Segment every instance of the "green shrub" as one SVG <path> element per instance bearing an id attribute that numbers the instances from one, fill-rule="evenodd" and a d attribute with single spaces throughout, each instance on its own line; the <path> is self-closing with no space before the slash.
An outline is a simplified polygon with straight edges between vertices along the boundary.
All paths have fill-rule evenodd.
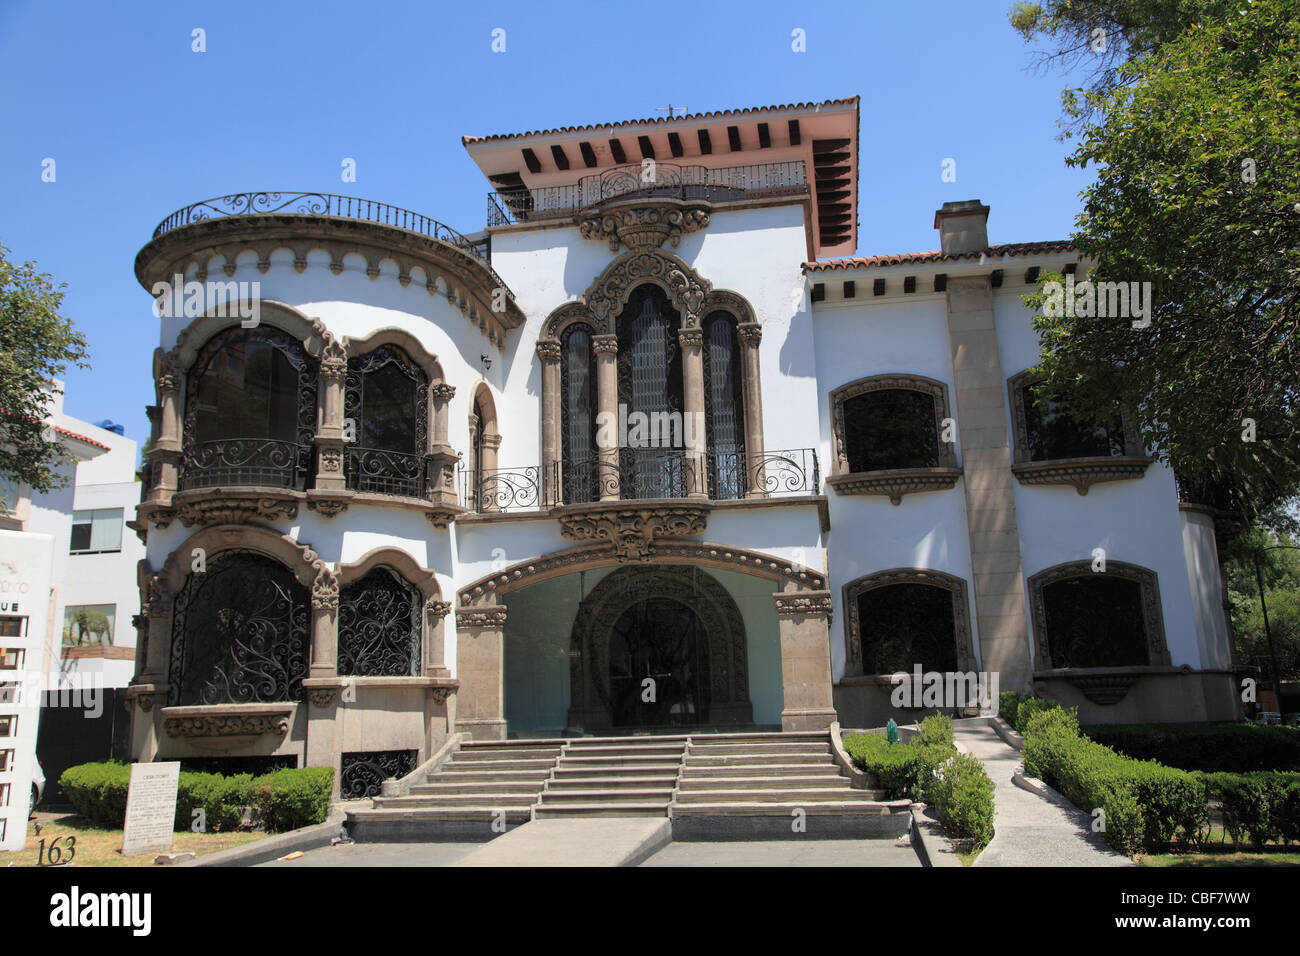
<path id="1" fill-rule="evenodd" d="M 240 825 L 245 808 L 253 808 L 262 827 L 274 833 L 324 821 L 328 812 L 333 779 L 333 768 L 314 767 L 280 770 L 255 778 L 247 773 L 228 777 L 217 774 L 182 772 L 179 777 L 174 828 L 180 831 L 190 830 L 195 819 L 194 810 L 201 810 L 205 831 L 231 831 Z M 60 785 L 79 815 L 98 828 L 121 829 L 124 824 L 131 765 L 111 761 L 73 766 L 60 775 Z"/>
<path id="2" fill-rule="evenodd" d="M 1013 728 L 1017 727 L 1017 713 L 1020 703 L 1024 699 L 1021 694 L 1011 691 L 1004 691 L 999 694 L 999 716 Z"/>
<path id="3" fill-rule="evenodd" d="M 918 745 L 936 744 L 952 746 L 954 742 L 952 723 L 951 718 L 942 714 L 934 714 L 923 719 L 918 726 L 918 732 L 913 741 Z"/>
<path id="4" fill-rule="evenodd" d="M 935 807 L 946 830 L 955 837 L 973 839 L 978 846 L 986 845 L 992 838 L 994 831 L 994 785 L 977 758 L 969 754 L 958 754 L 950 757 L 940 768 L 940 776 L 932 788 Z"/>
<path id="5" fill-rule="evenodd" d="M 1026 726 L 1035 714 L 1054 709 L 1059 709 L 1059 705 L 1049 701 L 1033 697 L 1022 698 L 1017 708 L 1015 729 L 1023 735 L 1026 731 Z"/>
<path id="6" fill-rule="evenodd" d="M 883 734 L 856 734 L 844 738 L 845 749 L 859 767 L 874 777 L 877 787 L 885 790 L 890 799 L 912 798 L 917 789 L 917 762 L 919 754 L 916 748 L 905 744 L 890 744 Z"/>
<path id="7" fill-rule="evenodd" d="M 1300 729 L 1286 727 L 1233 724 L 1194 726 L 1171 724 L 1144 725 L 1091 725 L 1083 728 L 1085 734 L 1094 740 L 1135 759 L 1155 760 L 1167 766 L 1207 772 L 1244 772 L 1273 770 L 1300 771 Z"/>
<path id="8" fill-rule="evenodd" d="M 1198 774 L 1206 786 L 1208 798 L 1221 804 L 1224 829 L 1235 845 L 1247 838 L 1258 847 L 1271 840 L 1300 840 L 1300 773 L 1272 772 L 1230 773 L 1222 772 Z"/>

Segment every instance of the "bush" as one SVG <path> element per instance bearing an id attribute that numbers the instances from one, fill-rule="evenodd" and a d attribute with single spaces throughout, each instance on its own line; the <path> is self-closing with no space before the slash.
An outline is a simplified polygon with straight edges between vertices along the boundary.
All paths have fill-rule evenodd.
<path id="1" fill-rule="evenodd" d="M 1022 698 L 1017 708 L 1015 729 L 1023 735 L 1026 731 L 1026 726 L 1035 714 L 1054 709 L 1059 709 L 1059 705 L 1049 701 L 1034 697 Z"/>
<path id="2" fill-rule="evenodd" d="M 938 744 L 940 745 L 953 746 L 954 740 L 951 718 L 941 714 L 937 714 L 926 717 L 918 724 L 918 732 L 913 741 L 918 745 Z"/>
<path id="3" fill-rule="evenodd" d="M 1200 773 L 1210 799 L 1218 801 L 1221 805 L 1224 829 L 1235 845 L 1247 838 L 1258 847 L 1276 838 L 1289 841 L 1300 839 L 1300 773 L 1267 772 L 1235 773 Z"/>
<path id="4" fill-rule="evenodd" d="M 230 776 L 182 771 L 179 777 L 174 830 L 189 831 L 195 818 L 194 811 L 201 809 L 204 829 L 210 832 L 230 831 L 241 824 L 245 808 L 253 807 L 258 824 L 272 833 L 323 822 L 328 812 L 333 779 L 333 768 L 312 767 L 278 770 L 256 778 L 248 774 Z M 111 761 L 73 766 L 60 775 L 60 784 L 79 815 L 98 828 L 121 829 L 124 823 L 131 765 Z"/>
<path id="5" fill-rule="evenodd" d="M 888 797 L 892 799 L 904 798 L 917 799 L 919 793 L 917 772 L 919 752 L 915 747 L 904 744 L 890 744 L 886 737 L 880 734 L 858 734 L 844 737 L 845 749 L 859 767 L 874 777 L 878 787 L 885 790 Z"/>
<path id="6" fill-rule="evenodd" d="M 992 838 L 994 831 L 994 785 L 977 758 L 969 754 L 958 754 L 950 757 L 940 769 L 940 776 L 932 787 L 935 807 L 946 830 L 954 836 L 973 839 L 978 846 L 986 845 Z"/>
<path id="7" fill-rule="evenodd" d="M 1167 766 L 1207 772 L 1243 772 L 1277 770 L 1300 771 L 1300 730 L 1287 727 L 1240 724 L 1193 726 L 1170 724 L 1145 725 L 1097 725 L 1083 728 L 1086 736 L 1134 759 L 1155 760 Z"/>
<path id="8" fill-rule="evenodd" d="M 1017 728 L 1017 713 L 1020 703 L 1024 699 L 1021 694 L 1011 691 L 1007 691 L 999 693 L 999 708 L 998 715 L 1013 728 Z"/>

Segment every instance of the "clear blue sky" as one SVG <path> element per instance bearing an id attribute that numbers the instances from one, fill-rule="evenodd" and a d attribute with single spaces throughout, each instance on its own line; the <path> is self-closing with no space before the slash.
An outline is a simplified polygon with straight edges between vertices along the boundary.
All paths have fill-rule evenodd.
<path id="1" fill-rule="evenodd" d="M 772 2 L 535 3 L 352 2 L 48 2 L 0 0 L 0 144 L 0 239 L 15 261 L 30 260 L 68 286 L 63 311 L 88 337 L 92 369 L 68 371 L 65 411 L 86 420 L 113 419 L 141 443 L 149 434 L 143 407 L 153 401 L 150 358 L 159 338 L 150 298 L 133 277 L 133 258 L 163 217 L 194 201 L 239 191 L 285 189 L 357 195 L 416 210 L 467 233 L 484 228 L 487 184 L 460 145 L 460 137 L 649 117 L 670 102 L 695 112 L 861 96 L 860 255 L 935 249 L 932 213 L 943 201 L 978 198 L 991 206 L 990 240 L 1000 242 L 1061 238 L 1071 233 L 1088 174 L 1063 166 L 1068 147 L 1056 140 L 1060 90 L 1070 78 L 1033 70 L 1034 54 L 1006 22 L 1007 0 L 860 0 L 802 5 Z M 343 157 L 357 160 L 357 182 L 339 181 Z M 957 182 L 940 182 L 941 162 L 957 160 Z M 191 30 L 205 29 L 207 53 L 191 52 Z M 491 52 L 491 31 L 506 29 L 506 53 Z M 807 52 L 791 52 L 793 29 L 806 31 Z M 56 182 L 41 182 L 42 161 L 56 160 Z"/>

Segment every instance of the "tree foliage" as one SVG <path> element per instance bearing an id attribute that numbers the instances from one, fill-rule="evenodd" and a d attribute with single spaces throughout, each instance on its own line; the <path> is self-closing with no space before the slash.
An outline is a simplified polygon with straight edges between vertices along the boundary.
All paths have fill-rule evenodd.
<path id="1" fill-rule="evenodd" d="M 42 390 L 48 381 L 61 374 L 70 363 L 86 368 L 86 340 L 59 311 L 64 294 L 52 284 L 50 275 L 36 272 L 33 262 L 16 265 L 7 261 L 5 247 L 0 246 L 0 477 L 8 478 L 43 492 L 67 482 L 54 471 L 67 456 L 57 438 L 47 432 L 48 397 Z"/>
<path id="2" fill-rule="evenodd" d="M 1117 67 L 1123 81 L 1099 99 L 1100 119 L 1087 125 L 1069 165 L 1097 168 L 1097 180 L 1086 192 L 1074 239 L 1083 256 L 1096 264 L 1092 280 L 1151 283 L 1155 303 L 1151 323 L 1140 329 L 1128 318 L 1040 314 L 1034 321 L 1044 340 L 1043 373 L 1077 414 L 1100 420 L 1117 403 L 1134 410 L 1144 439 L 1206 502 L 1294 530 L 1282 507 L 1300 488 L 1300 442 L 1295 419 L 1300 376 L 1300 135 L 1300 0 L 1242 0 L 1243 12 L 1200 24 Z M 1046 300 L 1041 293 L 1026 300 L 1040 308 Z"/>

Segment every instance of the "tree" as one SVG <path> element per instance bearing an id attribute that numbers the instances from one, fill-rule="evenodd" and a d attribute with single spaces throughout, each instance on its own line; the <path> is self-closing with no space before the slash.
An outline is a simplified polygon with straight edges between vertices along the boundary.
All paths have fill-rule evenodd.
<path id="1" fill-rule="evenodd" d="M 1118 404 L 1133 410 L 1144 439 L 1189 484 L 1216 489 L 1211 503 L 1279 528 L 1296 528 L 1283 507 L 1300 489 L 1300 441 L 1295 418 L 1300 385 L 1300 136 L 1300 0 L 1259 0 L 1226 19 L 1205 22 L 1118 66 L 1119 82 L 1097 101 L 1099 119 L 1084 126 L 1081 142 L 1067 164 L 1097 169 L 1097 180 L 1087 191 L 1074 240 L 1083 255 L 1097 264 L 1090 280 L 1150 284 L 1153 305 L 1149 323 L 1129 315 L 1040 314 L 1034 321 L 1043 338 L 1042 372 L 1075 414 L 1099 420 Z M 1025 300 L 1042 308 L 1051 301 L 1041 291 Z"/>
<path id="2" fill-rule="evenodd" d="M 36 272 L 32 261 L 17 267 L 6 259 L 7 249 L 0 244 L 0 477 L 22 483 L 41 493 L 67 483 L 67 477 L 56 474 L 57 465 L 66 459 L 66 453 L 57 439 L 46 431 L 47 397 L 42 390 L 48 381 L 61 374 L 69 363 L 86 368 L 86 340 L 58 310 L 63 300 L 62 286 L 55 288 L 49 275 Z"/>

